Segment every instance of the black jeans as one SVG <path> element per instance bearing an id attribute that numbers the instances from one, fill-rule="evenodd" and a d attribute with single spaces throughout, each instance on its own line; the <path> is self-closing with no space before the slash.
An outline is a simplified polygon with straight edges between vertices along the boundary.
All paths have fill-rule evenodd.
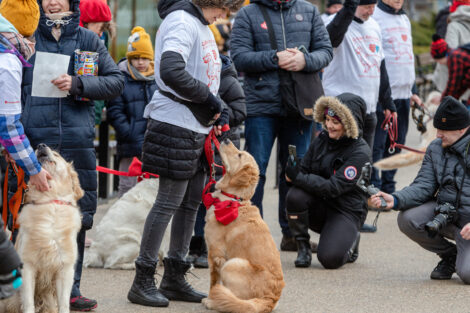
<path id="1" fill-rule="evenodd" d="M 348 253 L 353 244 L 359 230 L 361 217 L 356 217 L 353 213 L 347 214 L 338 210 L 330 205 L 328 200 L 324 200 L 319 197 L 316 197 L 295 186 L 288 191 L 286 202 L 288 214 L 302 213 L 308 210 L 309 218 L 309 228 L 320 235 L 318 246 L 317 255 L 319 261 L 326 269 L 335 269 L 340 267 L 348 261 L 349 254 Z"/>
<path id="2" fill-rule="evenodd" d="M 153 266 L 158 260 L 158 252 L 167 226 L 173 216 L 171 230 L 170 245 L 168 253 L 168 257 L 184 260 L 189 249 L 190 240 L 193 233 L 197 211 L 200 203 L 206 175 L 202 170 L 196 173 L 193 177 L 187 180 L 176 180 L 164 177 L 160 177 L 159 189 L 156 200 L 146 219 L 139 254 L 137 261 L 145 266 Z"/>

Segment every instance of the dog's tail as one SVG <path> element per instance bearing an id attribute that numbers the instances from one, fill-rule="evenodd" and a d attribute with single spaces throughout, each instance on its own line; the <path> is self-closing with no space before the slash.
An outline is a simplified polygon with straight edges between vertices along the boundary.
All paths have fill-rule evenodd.
<path id="1" fill-rule="evenodd" d="M 210 305 L 211 309 L 216 310 L 221 312 L 240 313 L 267 313 L 272 311 L 278 302 L 270 298 L 255 298 L 247 300 L 243 300 L 234 295 L 231 290 L 220 284 L 217 284 L 211 288 L 209 296 Z"/>
<path id="2" fill-rule="evenodd" d="M 390 170 L 405 167 L 416 164 L 422 161 L 424 157 L 424 154 L 417 153 L 413 152 L 407 152 L 405 153 L 399 153 L 374 163 L 374 166 L 381 170 Z M 425 151 L 425 148 L 419 150 Z"/>

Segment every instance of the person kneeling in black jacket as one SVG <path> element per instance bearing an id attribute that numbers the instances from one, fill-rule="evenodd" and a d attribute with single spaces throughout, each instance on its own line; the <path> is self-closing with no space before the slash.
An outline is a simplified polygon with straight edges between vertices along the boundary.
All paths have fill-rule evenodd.
<path id="1" fill-rule="evenodd" d="M 348 93 L 344 93 L 336 97 L 321 97 L 316 103 L 314 109 L 314 117 L 316 122 L 322 123 L 324 129 L 316 139 L 311 144 L 304 158 L 299 162 L 293 158 L 289 158 L 286 169 L 286 179 L 293 185 L 287 195 L 287 215 L 290 228 L 298 246 L 298 256 L 295 262 L 295 267 L 309 267 L 312 259 L 308 232 L 309 228 L 320 234 L 317 255 L 320 262 L 326 269 L 336 269 L 348 262 L 353 262 L 358 258 L 359 229 L 367 215 L 367 201 L 366 196 L 356 185 L 363 166 L 370 161 L 370 148 L 362 137 L 362 132 L 366 111 L 366 104 L 361 97 Z"/>

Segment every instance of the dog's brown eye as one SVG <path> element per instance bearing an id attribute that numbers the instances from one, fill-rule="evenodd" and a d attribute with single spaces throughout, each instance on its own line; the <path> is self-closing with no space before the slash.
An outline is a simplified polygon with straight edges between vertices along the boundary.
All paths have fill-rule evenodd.
<path id="1" fill-rule="evenodd" d="M 242 154 L 240 152 L 238 155 L 240 159 L 242 155 Z"/>

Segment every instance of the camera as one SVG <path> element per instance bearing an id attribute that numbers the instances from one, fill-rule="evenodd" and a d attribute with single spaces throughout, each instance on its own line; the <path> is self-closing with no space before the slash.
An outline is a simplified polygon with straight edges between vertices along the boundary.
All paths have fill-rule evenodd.
<path id="1" fill-rule="evenodd" d="M 443 204 L 439 205 L 434 209 L 436 214 L 434 218 L 425 225 L 425 229 L 431 238 L 435 237 L 439 232 L 442 229 L 448 224 L 456 221 L 457 213 L 456 208 L 452 205 L 448 203 Z"/>

